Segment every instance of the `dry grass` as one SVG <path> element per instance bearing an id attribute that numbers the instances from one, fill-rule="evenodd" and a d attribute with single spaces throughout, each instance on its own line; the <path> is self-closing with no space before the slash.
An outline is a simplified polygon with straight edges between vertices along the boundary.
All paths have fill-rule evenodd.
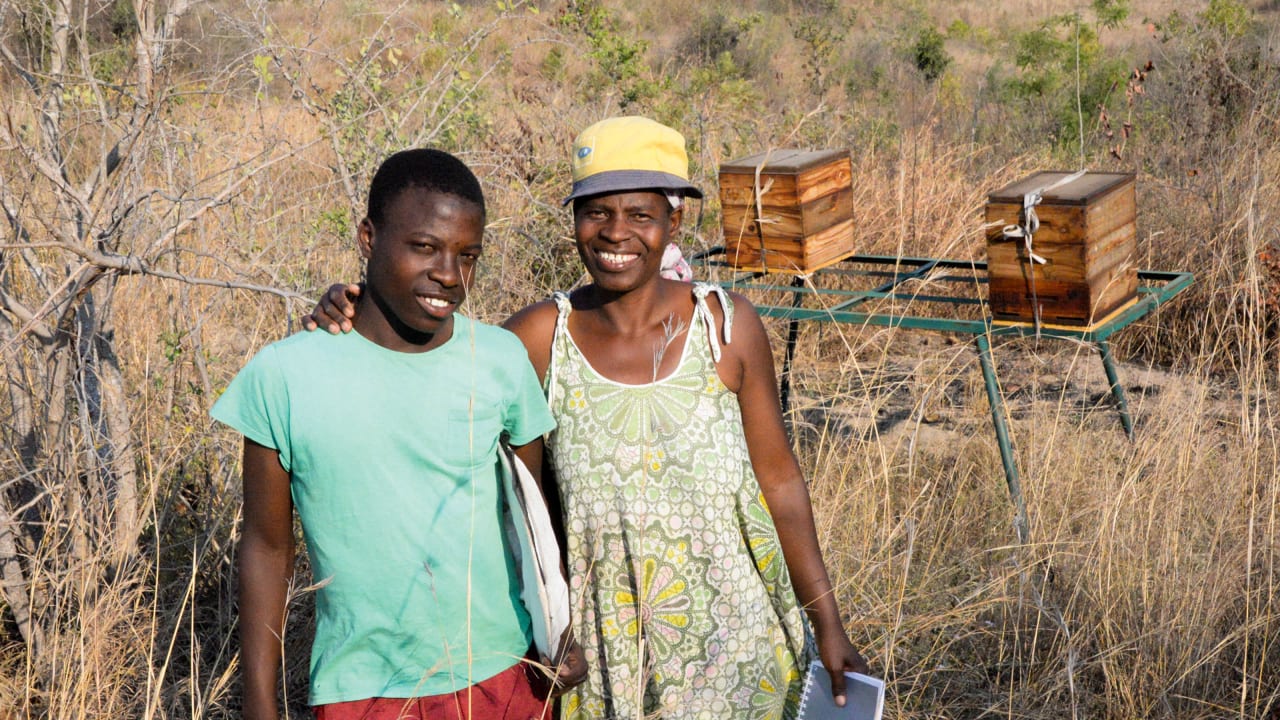
<path id="1" fill-rule="evenodd" d="M 965 339 L 868 327 L 815 325 L 803 328 L 794 378 L 796 445 L 809 475 L 820 531 L 851 633 L 889 684 L 890 718 L 1257 718 L 1280 713 L 1279 549 L 1276 281 L 1258 255 L 1275 244 L 1280 171 L 1275 101 L 1257 97 L 1207 126 L 1181 121 L 1199 81 L 1184 71 L 1155 88 L 1125 161 L 1091 160 L 1140 172 L 1140 248 L 1145 266 L 1198 272 L 1188 296 L 1116 340 L 1138 432 L 1132 444 L 1121 434 L 1093 348 L 1025 339 L 995 347 L 1032 525 L 1031 544 L 1019 547 L 976 359 Z M 359 274 L 348 225 L 360 213 L 340 172 L 368 173 L 376 157 L 355 162 L 360 141 L 403 142 L 451 107 L 460 109 L 432 139 L 461 151 L 485 183 L 490 221 L 485 264 L 470 310 L 490 321 L 579 278 L 560 198 L 567 187 L 566 150 L 577 128 L 617 111 L 650 113 L 686 131 L 698 184 L 711 191 L 718 162 L 781 144 L 854 148 L 860 250 L 870 253 L 982 258 L 978 211 L 986 192 L 1034 169 L 1073 161 L 1075 156 L 1011 125 L 1000 143 L 976 143 L 967 126 L 1009 118 L 1000 107 L 948 106 L 944 88 L 922 84 L 882 27 L 899 9 L 865 8 L 833 63 L 874 56 L 901 90 L 877 96 L 839 85 L 820 98 L 807 93 L 796 65 L 803 53 L 780 20 L 747 36 L 774 45 L 777 65 L 756 76 L 698 84 L 701 70 L 656 23 L 689 7 L 664 0 L 631 11 L 640 28 L 620 35 L 653 38 L 651 79 L 670 79 L 655 95 L 622 109 L 615 85 L 600 85 L 588 41 L 556 22 L 564 2 L 496 19 L 491 4 L 465 3 L 459 18 L 441 4 L 330 3 L 323 12 L 357 19 L 324 24 L 304 5 L 211 6 L 252 26 L 249 16 L 267 8 L 278 33 L 269 37 L 211 25 L 203 41 L 240 52 L 216 95 L 190 95 L 162 124 L 188 160 L 148 165 L 156 183 L 185 186 L 204 170 L 273 146 L 293 151 L 190 229 L 169 261 L 185 274 L 276 286 L 314 295 L 327 283 Z M 208 406 L 253 351 L 290 331 L 297 308 L 276 298 L 134 276 L 123 280 L 115 296 L 117 346 L 128 384 L 148 528 L 137 552 L 115 565 L 103 547 L 83 558 L 93 571 L 60 560 L 71 550 L 57 543 L 29 548 L 29 567 L 67 567 L 65 575 L 35 578 L 53 616 L 43 656 L 34 658 L 11 625 L 0 632 L 0 716 L 63 718 L 220 718 L 237 716 L 233 555 L 239 514 L 238 439 L 207 419 Z M 270 83 L 254 78 L 252 58 L 269 46 L 296 69 L 311 102 L 333 101 L 368 45 L 400 48 L 408 70 L 383 72 L 393 93 L 378 95 L 355 121 L 363 140 L 334 144 L 327 110 L 306 109 L 278 66 Z M 996 28 L 1080 5 L 1040 0 L 1020 3 L 940 3 L 931 19 Z M 292 716 L 303 717 L 309 601 L 303 592 L 294 604 L 286 646 Z M 435 85 L 414 83 L 481 27 L 492 27 L 476 54 Z M 684 242 L 696 249 L 718 244 L 718 204 L 712 191 Z M 412 91 L 442 100 L 441 110 L 391 108 Z M 55 505 L 51 524 L 87 523 L 84 509 Z M 997 50 L 968 47 L 959 71 L 982 67 Z M 1109 39 L 1120 48 L 1138 44 L 1142 30 L 1129 27 Z M 1172 2 L 1135 3 L 1135 15 L 1163 15 Z M 981 78 L 963 74 L 952 87 L 978 87 Z M 749 3 L 741 9 L 774 12 L 779 3 Z M 1 479 L 18 477 L 6 452 Z"/>

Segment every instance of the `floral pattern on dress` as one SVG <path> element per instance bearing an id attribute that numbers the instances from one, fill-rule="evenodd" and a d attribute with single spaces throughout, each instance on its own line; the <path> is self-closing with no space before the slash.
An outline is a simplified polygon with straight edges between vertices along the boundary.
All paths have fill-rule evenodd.
<path id="1" fill-rule="evenodd" d="M 680 364 L 671 376 L 643 385 L 620 384 L 596 373 L 569 336 L 566 322 L 571 309 L 567 296 L 557 295 L 559 313 L 546 389 L 559 426 L 546 440 L 565 514 L 571 597 L 580 601 L 573 614 L 575 631 L 589 663 L 588 680 L 561 699 L 562 718 L 656 718 L 667 720 L 714 718 L 786 718 L 794 714 L 800 688 L 800 671 L 809 661 L 808 630 L 788 575 L 776 531 L 749 463 L 737 398 L 718 378 L 711 350 L 715 343 L 706 305 L 707 286 L 694 286 L 698 311 L 684 338 Z M 731 322 L 732 306 L 724 307 L 726 322 Z"/>
<path id="2" fill-rule="evenodd" d="M 762 578 L 772 593 L 781 581 L 789 585 L 786 565 L 783 559 L 781 546 L 773 522 L 762 493 L 757 493 L 756 497 L 750 499 L 743 508 L 743 514 L 747 527 L 745 533 L 748 538 L 748 546 Z"/>
<path id="3" fill-rule="evenodd" d="M 692 388 L 682 385 L 681 378 L 672 378 L 667 388 L 660 392 L 652 388 L 630 388 L 625 386 L 595 385 L 585 390 L 586 400 L 591 409 L 602 421 L 603 429 L 610 435 L 629 443 L 641 443 L 647 440 L 662 440 L 681 432 L 684 428 L 682 424 L 696 405 L 701 382 Z"/>
<path id="4" fill-rule="evenodd" d="M 774 662 L 769 671 L 759 676 L 757 687 L 753 688 L 746 706 L 748 710 L 745 717 L 755 720 L 779 720 L 789 709 L 793 715 L 798 705 L 798 690 L 802 680 L 800 670 L 796 667 L 784 642 L 775 642 L 772 646 Z M 796 692 L 791 692 L 794 685 Z"/>

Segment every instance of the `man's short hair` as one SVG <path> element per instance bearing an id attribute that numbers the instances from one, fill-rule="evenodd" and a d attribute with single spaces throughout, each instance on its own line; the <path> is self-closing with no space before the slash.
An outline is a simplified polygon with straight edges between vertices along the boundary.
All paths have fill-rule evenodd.
<path id="1" fill-rule="evenodd" d="M 479 181 L 468 167 L 456 157 L 442 150 L 427 148 L 419 148 L 400 151 L 388 157 L 378 168 L 371 182 L 368 199 L 367 216 L 376 228 L 382 225 L 386 209 L 400 193 L 409 188 L 419 188 L 430 191 L 453 195 L 476 204 L 484 217 L 485 213 L 485 202 Z"/>

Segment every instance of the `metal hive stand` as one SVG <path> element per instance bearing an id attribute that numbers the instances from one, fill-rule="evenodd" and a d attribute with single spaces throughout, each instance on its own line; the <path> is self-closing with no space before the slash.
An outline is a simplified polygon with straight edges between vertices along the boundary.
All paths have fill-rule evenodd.
<path id="1" fill-rule="evenodd" d="M 723 258 L 725 249 L 718 247 L 692 257 L 693 264 L 703 270 L 724 270 L 730 277 L 716 281 L 725 289 L 757 291 L 779 298 L 755 305 L 760 315 L 787 320 L 788 326 L 780 393 L 783 413 L 789 409 L 791 368 L 801 320 L 903 328 L 972 335 L 977 350 L 1009 493 L 1015 509 L 1014 527 L 1021 544 L 1029 541 L 1029 524 L 1005 416 L 1004 405 L 991 354 L 991 343 L 995 338 L 1032 336 L 1065 338 L 1096 345 L 1124 431 L 1131 440 L 1134 426 L 1123 387 L 1119 380 L 1109 344 L 1110 336 L 1143 318 L 1184 291 L 1194 280 L 1191 272 L 1138 271 L 1139 288 L 1135 299 L 1089 326 L 1080 327 L 999 320 L 991 318 L 978 287 L 987 283 L 987 263 L 952 259 L 857 255 L 807 275 L 793 275 L 785 286 L 770 282 L 764 273 L 735 271 Z M 872 284 L 872 289 L 847 289 L 819 287 L 819 281 L 839 279 Z M 919 293 L 905 287 L 914 281 L 956 292 Z M 822 308 L 804 308 L 804 298 L 829 297 L 836 303 Z M 975 319 L 947 317 L 964 311 L 981 316 Z"/>

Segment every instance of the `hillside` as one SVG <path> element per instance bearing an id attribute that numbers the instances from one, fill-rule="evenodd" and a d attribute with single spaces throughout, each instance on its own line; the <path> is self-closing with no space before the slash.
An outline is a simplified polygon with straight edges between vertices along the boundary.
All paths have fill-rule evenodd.
<path id="1" fill-rule="evenodd" d="M 240 438 L 207 417 L 211 403 L 257 348 L 297 330 L 296 320 L 331 282 L 358 279 L 361 267 L 352 242 L 371 172 L 389 151 L 428 144 L 460 154 L 482 179 L 489 208 L 486 250 L 467 312 L 492 322 L 581 278 L 565 196 L 572 137 L 597 118 L 643 113 L 684 132 L 695 182 L 709 192 L 691 211 L 681 242 L 690 253 L 722 243 L 716 173 L 722 162 L 775 147 L 850 149 L 854 162 L 856 244 L 862 254 L 985 259 L 981 209 L 989 192 L 1040 168 L 1123 170 L 1137 175 L 1139 265 L 1197 274 L 1191 290 L 1113 340 L 1137 428 L 1133 442 L 1120 430 L 1094 346 L 1046 339 L 999 340 L 993 348 L 1031 525 L 1030 542 L 1019 544 L 977 356 L 969 336 L 825 323 L 801 326 L 789 418 L 850 635 L 888 686 L 886 718 L 1280 718 L 1280 408 L 1276 380 L 1280 351 L 1280 4 L 1271 0 L 897 0 L 406 2 L 387 0 L 25 3 L 0 2 L 0 201 L 9 231 L 0 243 L 0 449 L 0 718 L 227 718 L 239 716 L 234 551 L 238 537 Z M 300 564 L 285 643 L 290 713 L 304 718 L 311 576 Z M 787 326 L 770 322 L 779 361 Z"/>

